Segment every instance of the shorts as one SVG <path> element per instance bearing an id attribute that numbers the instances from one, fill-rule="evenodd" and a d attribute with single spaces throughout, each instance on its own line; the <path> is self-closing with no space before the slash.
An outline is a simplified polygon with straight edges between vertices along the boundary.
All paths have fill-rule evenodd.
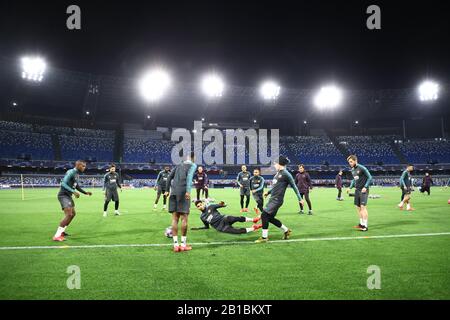
<path id="1" fill-rule="evenodd" d="M 277 213 L 280 207 L 282 206 L 283 202 L 280 202 L 275 199 L 271 198 L 264 209 L 264 212 L 273 216 L 275 216 Z"/>
<path id="2" fill-rule="evenodd" d="M 410 195 L 411 193 L 411 187 L 407 187 L 406 190 L 403 188 L 401 188 L 402 192 L 402 197 L 407 196 L 405 195 Z"/>
<path id="3" fill-rule="evenodd" d="M 162 186 L 158 185 L 157 190 L 157 194 L 160 195 L 165 193 L 166 191 L 166 189 Z"/>
<path id="4" fill-rule="evenodd" d="M 252 193 L 253 197 L 255 201 L 255 202 L 259 203 L 264 201 L 263 194 L 260 192 L 255 192 L 257 193 Z"/>
<path id="5" fill-rule="evenodd" d="M 242 187 L 244 188 L 240 188 L 240 195 L 243 196 L 244 196 L 244 195 L 248 197 L 249 195 L 250 197 L 250 188 L 248 187 Z"/>
<path id="6" fill-rule="evenodd" d="M 58 196 L 57 197 L 61 205 L 61 207 L 64 211 L 65 208 L 71 208 L 75 207 L 75 204 L 71 196 L 64 194 L 58 194 Z"/>
<path id="7" fill-rule="evenodd" d="M 190 200 L 186 200 L 185 195 L 170 195 L 169 200 L 169 204 L 168 208 L 170 213 L 178 213 L 189 214 L 190 210 L 190 204 L 191 206 Z"/>
<path id="8" fill-rule="evenodd" d="M 234 234 L 239 234 L 246 233 L 246 229 L 244 228 L 234 228 L 232 225 L 236 222 L 245 222 L 245 217 L 225 216 L 224 216 L 222 220 L 215 226 L 215 229 L 220 232 Z"/>
<path id="9" fill-rule="evenodd" d="M 106 189 L 105 201 L 115 201 L 113 202 L 119 201 L 119 197 L 117 189 Z"/>
<path id="10" fill-rule="evenodd" d="M 368 201 L 369 190 L 367 189 L 366 193 L 362 193 L 361 190 L 356 190 L 355 193 L 354 200 L 354 204 L 358 207 L 362 206 L 366 206 Z"/>

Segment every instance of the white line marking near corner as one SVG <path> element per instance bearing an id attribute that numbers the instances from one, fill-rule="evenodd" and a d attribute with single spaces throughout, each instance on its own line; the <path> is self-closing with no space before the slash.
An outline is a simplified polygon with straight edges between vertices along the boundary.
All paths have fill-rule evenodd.
<path id="1" fill-rule="evenodd" d="M 15 250 L 34 250 L 57 249 L 85 249 L 108 248 L 119 248 L 142 247 L 163 247 L 172 246 L 172 243 L 165 243 L 161 244 L 109 244 L 87 245 L 76 245 L 72 246 L 68 245 L 50 246 L 15 246 L 17 247 L 10 246 L 0 247 L 0 251 Z M 286 240 L 272 240 L 267 244 L 278 243 L 310 242 L 317 241 L 331 241 L 354 240 L 377 239 L 399 238 L 418 237 L 443 236 L 450 235 L 450 232 L 441 232 L 439 233 L 430 233 L 408 234 L 387 235 L 369 236 L 345 237 L 336 237 L 314 238 L 306 238 Z M 245 245 L 254 244 L 254 241 L 225 241 L 223 242 L 215 242 L 191 243 L 191 245 L 196 246 L 221 245 Z"/>

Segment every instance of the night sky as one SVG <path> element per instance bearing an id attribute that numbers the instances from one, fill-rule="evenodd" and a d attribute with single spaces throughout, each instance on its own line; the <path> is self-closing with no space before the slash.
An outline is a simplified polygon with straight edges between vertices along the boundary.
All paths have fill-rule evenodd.
<path id="1" fill-rule="evenodd" d="M 264 77 L 276 78 L 286 88 L 315 88 L 325 81 L 334 80 L 348 87 L 359 89 L 406 88 L 415 87 L 420 80 L 427 76 L 448 83 L 450 67 L 450 20 L 443 1 L 426 1 L 416 5 L 409 1 L 368 2 L 364 1 L 228 1 L 64 1 L 3 1 L 0 6 L 0 56 L 14 58 L 29 53 L 40 53 L 53 67 L 96 74 L 135 78 L 149 65 L 156 63 L 166 66 L 178 81 L 189 82 L 196 81 L 204 71 L 215 70 L 223 74 L 228 83 L 241 86 L 257 86 Z M 66 7 L 71 4 L 80 5 L 82 13 L 82 31 L 69 31 L 66 27 Z M 367 30 L 366 25 L 366 7 L 374 3 L 381 7 L 382 30 Z"/>

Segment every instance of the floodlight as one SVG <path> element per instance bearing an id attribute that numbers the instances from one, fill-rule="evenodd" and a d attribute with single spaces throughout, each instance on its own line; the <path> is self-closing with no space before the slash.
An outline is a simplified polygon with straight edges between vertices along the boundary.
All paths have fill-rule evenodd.
<path id="1" fill-rule="evenodd" d="M 153 102 L 160 100 L 166 93 L 169 87 L 170 87 L 171 81 L 170 77 L 168 73 L 161 69 L 155 69 L 147 72 L 141 79 L 139 85 L 140 92 L 144 99 L 148 101 Z"/>
<path id="2" fill-rule="evenodd" d="M 266 81 L 261 85 L 260 89 L 260 93 L 264 100 L 273 100 L 277 99 L 280 93 L 280 86 L 276 83 L 272 81 Z"/>
<path id="3" fill-rule="evenodd" d="M 47 66 L 45 62 L 42 58 L 38 57 L 24 57 L 21 59 L 22 73 L 22 78 L 30 81 L 37 82 L 41 82 L 43 79 L 44 74 Z"/>
<path id="4" fill-rule="evenodd" d="M 210 74 L 203 77 L 201 84 L 201 87 L 202 91 L 207 97 L 212 98 L 217 98 L 222 96 L 224 89 L 225 85 L 223 81 L 218 75 L 214 74 Z"/>
<path id="5" fill-rule="evenodd" d="M 314 99 L 314 103 L 318 108 L 323 109 L 330 109 L 334 108 L 340 104 L 342 100 L 342 92 L 340 89 L 333 85 L 328 85 L 330 86 L 325 86 L 321 88 L 319 92 L 316 95 Z"/>
<path id="6" fill-rule="evenodd" d="M 438 99 L 439 87 L 439 85 L 435 82 L 428 80 L 424 81 L 418 88 L 419 94 L 419 99 L 422 101 L 433 101 Z"/>

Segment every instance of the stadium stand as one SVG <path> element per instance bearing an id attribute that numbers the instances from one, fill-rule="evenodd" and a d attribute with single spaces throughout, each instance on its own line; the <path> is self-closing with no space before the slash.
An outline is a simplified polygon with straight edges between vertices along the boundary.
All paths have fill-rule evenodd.
<path id="1" fill-rule="evenodd" d="M 423 164 L 428 163 L 450 163 L 450 141 L 443 140 L 438 139 L 436 140 L 430 140 L 408 141 L 403 142 L 398 144 L 400 150 L 406 157 L 408 161 L 415 164 L 419 163 Z"/>
<path id="2" fill-rule="evenodd" d="M 337 142 L 344 144 L 350 154 L 357 154 L 360 162 L 364 164 L 396 164 L 400 163 L 398 157 L 396 156 L 389 143 L 390 139 L 394 138 L 391 136 L 380 136 L 376 138 L 369 136 L 341 136 L 337 137 Z"/>

